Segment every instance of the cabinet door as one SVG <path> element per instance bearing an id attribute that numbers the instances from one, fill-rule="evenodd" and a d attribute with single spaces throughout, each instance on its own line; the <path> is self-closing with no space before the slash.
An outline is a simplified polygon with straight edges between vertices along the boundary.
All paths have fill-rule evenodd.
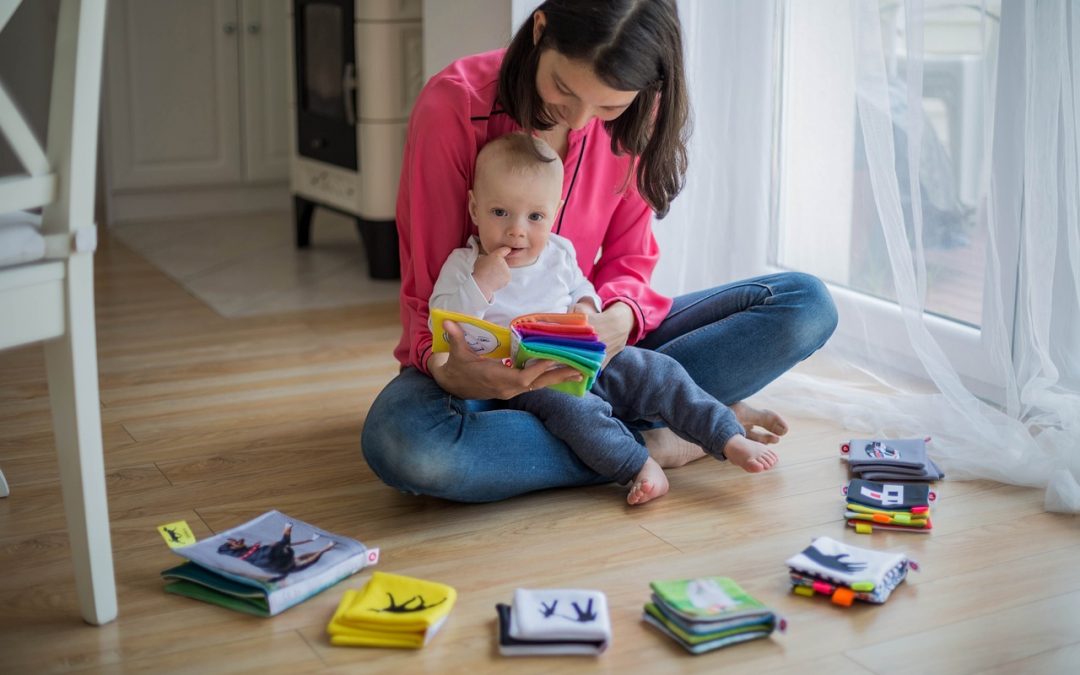
<path id="1" fill-rule="evenodd" d="M 246 175 L 251 180 L 287 180 L 290 138 L 288 115 L 287 85 L 289 74 L 287 58 L 288 4 L 282 0 L 241 0 L 241 14 L 243 26 L 242 51 L 243 66 L 242 73 L 244 99 L 244 151 L 246 162 Z"/>
<path id="2" fill-rule="evenodd" d="M 239 86 L 239 48 L 240 30 L 237 0 L 113 0 L 110 4 L 107 44 L 107 124 L 111 189 L 213 184 L 242 180 Z"/>

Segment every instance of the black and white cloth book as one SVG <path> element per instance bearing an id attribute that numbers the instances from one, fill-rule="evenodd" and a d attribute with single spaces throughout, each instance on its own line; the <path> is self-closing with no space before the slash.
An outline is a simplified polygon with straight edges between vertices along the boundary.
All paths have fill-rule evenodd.
<path id="1" fill-rule="evenodd" d="M 912 439 L 854 439 L 842 445 L 842 453 L 848 462 L 852 472 L 864 479 L 877 481 L 886 480 L 925 480 L 930 481 L 942 479 L 945 475 L 927 454 L 926 439 L 914 438 Z"/>
<path id="2" fill-rule="evenodd" d="M 825 581 L 851 587 L 856 584 L 872 583 L 875 590 L 886 586 L 894 587 L 905 577 L 909 560 L 904 553 L 882 552 L 852 546 L 828 537 L 818 537 L 805 549 L 787 560 L 786 564 L 794 572 Z M 897 579 L 897 569 L 903 572 Z"/>
<path id="3" fill-rule="evenodd" d="M 500 652 L 506 655 L 537 654 L 599 654 L 607 648 L 611 640 L 611 626 L 606 597 L 602 591 L 578 589 L 516 589 L 512 606 L 498 605 L 500 628 Z"/>

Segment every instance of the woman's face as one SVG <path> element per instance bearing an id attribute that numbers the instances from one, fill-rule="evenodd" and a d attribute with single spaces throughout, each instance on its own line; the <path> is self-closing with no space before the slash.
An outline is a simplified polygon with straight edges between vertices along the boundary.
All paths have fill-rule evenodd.
<path id="1" fill-rule="evenodd" d="M 595 74 L 590 64 L 569 59 L 554 49 L 545 49 L 540 55 L 537 70 L 536 88 L 550 115 L 558 125 L 577 130 L 583 129 L 594 117 L 606 121 L 614 119 L 624 112 L 637 96 L 638 91 L 625 91 L 614 89 L 602 82 Z M 534 14 L 534 42 L 538 42 L 545 25 L 545 20 L 542 11 Z"/>

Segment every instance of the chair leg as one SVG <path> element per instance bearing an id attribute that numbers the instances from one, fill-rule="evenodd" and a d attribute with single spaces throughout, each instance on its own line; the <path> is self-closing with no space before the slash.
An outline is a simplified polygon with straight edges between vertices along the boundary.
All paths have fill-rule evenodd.
<path id="1" fill-rule="evenodd" d="M 76 589 L 83 618 L 91 624 L 100 625 L 113 620 L 118 615 L 106 492 L 98 387 L 93 289 L 93 254 L 75 254 L 69 260 L 65 282 L 68 301 L 66 314 L 67 330 L 65 336 L 44 343 L 54 430 L 59 462 L 61 483 L 76 578 Z"/>
<path id="2" fill-rule="evenodd" d="M 0 498 L 9 496 L 10 492 L 9 486 L 3 473 L 0 469 Z"/>

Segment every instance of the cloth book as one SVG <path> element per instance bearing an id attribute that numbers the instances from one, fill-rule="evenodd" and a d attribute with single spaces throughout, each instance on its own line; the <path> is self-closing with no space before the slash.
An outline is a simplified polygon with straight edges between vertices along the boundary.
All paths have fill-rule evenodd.
<path id="1" fill-rule="evenodd" d="M 166 592 L 185 596 L 258 616 L 273 616 L 301 602 L 378 560 L 378 549 L 369 549 L 359 541 L 324 531 L 276 511 L 269 511 L 248 522 L 191 545 L 171 550 L 189 561 L 160 573 L 168 582 L 165 587 Z"/>
<path id="2" fill-rule="evenodd" d="M 841 445 L 841 454 L 848 462 L 852 473 L 863 479 L 877 481 L 932 481 L 944 478 L 944 473 L 928 456 L 926 447 L 927 439 L 853 439 Z"/>
<path id="3" fill-rule="evenodd" d="M 694 579 L 655 581 L 650 584 L 652 591 L 651 602 L 645 603 L 643 620 L 674 640 L 690 653 L 697 654 L 738 643 L 769 636 L 782 623 L 773 612 L 747 593 L 732 579 L 725 577 L 706 577 Z"/>
<path id="4" fill-rule="evenodd" d="M 895 587 L 905 579 L 909 568 L 915 569 L 913 564 L 903 553 L 880 552 L 853 546 L 825 537 L 818 537 L 804 550 L 787 560 L 794 592 L 803 595 L 821 594 L 831 596 L 834 603 L 847 606 L 855 599 L 878 604 L 884 603 Z"/>
<path id="5" fill-rule="evenodd" d="M 349 646 L 419 648 L 427 644 L 444 624 L 457 598 L 456 590 L 446 584 L 376 571 L 368 583 L 360 590 L 347 590 L 327 627 L 331 644 L 338 646 Z"/>
<path id="6" fill-rule="evenodd" d="M 881 483 L 853 478 L 844 489 L 847 502 L 845 515 L 848 524 L 860 533 L 869 534 L 876 528 L 881 529 L 922 533 L 929 533 L 933 527 L 930 517 L 930 504 L 937 496 L 928 484 L 908 483 Z"/>
<path id="7" fill-rule="evenodd" d="M 571 654 L 593 655 L 601 653 L 610 645 L 612 632 L 606 597 L 601 591 L 580 589 L 516 589 L 512 606 L 496 605 L 500 626 L 500 653 L 508 655 Z"/>
<path id="8" fill-rule="evenodd" d="M 507 328 L 464 314 L 433 308 L 429 319 L 432 330 L 433 352 L 449 352 L 449 343 L 442 326 L 444 320 L 454 321 L 461 326 L 467 343 L 474 352 L 487 357 L 501 359 L 508 365 L 522 369 L 535 360 L 551 360 L 571 367 L 582 373 L 583 381 L 558 383 L 549 387 L 575 396 L 583 396 L 592 386 L 600 372 L 606 349 L 584 314 L 529 314 L 515 318 Z"/>

